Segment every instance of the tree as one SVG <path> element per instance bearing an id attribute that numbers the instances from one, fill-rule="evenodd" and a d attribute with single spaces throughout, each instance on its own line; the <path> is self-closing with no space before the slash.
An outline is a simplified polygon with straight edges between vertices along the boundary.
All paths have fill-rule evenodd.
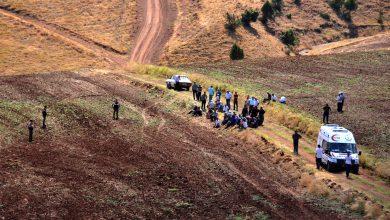
<path id="1" fill-rule="evenodd" d="M 247 9 L 249 10 L 245 10 L 245 11 L 241 16 L 241 22 L 246 26 L 250 26 L 250 22 L 256 22 L 258 18 L 259 14 L 258 10 L 254 9 Z"/>
<path id="2" fill-rule="evenodd" d="M 261 9 L 262 15 L 262 20 L 263 22 L 267 22 L 269 18 L 270 19 L 273 18 L 274 14 L 275 13 L 273 8 L 270 2 L 268 1 L 266 1 L 262 7 Z"/>
<path id="3" fill-rule="evenodd" d="M 330 0 L 329 4 L 333 10 L 337 12 L 338 13 L 340 13 L 341 9 L 343 5 L 343 0 Z"/>
<path id="4" fill-rule="evenodd" d="M 225 28 L 229 30 L 230 31 L 235 31 L 237 27 L 238 27 L 242 24 L 241 23 L 240 19 L 239 19 L 233 14 L 226 13 L 226 19 Z"/>
<path id="5" fill-rule="evenodd" d="M 294 0 L 294 3 L 298 6 L 302 5 L 301 4 L 301 0 Z"/>
<path id="6" fill-rule="evenodd" d="M 274 10 L 280 13 L 281 11 L 282 13 L 283 4 L 283 0 L 272 0 L 272 5 Z"/>
<path id="7" fill-rule="evenodd" d="M 244 58 L 244 54 L 243 49 L 242 49 L 235 43 L 234 43 L 231 49 L 230 54 L 230 59 L 233 60 L 240 60 Z"/>
<path id="8" fill-rule="evenodd" d="M 294 34 L 293 30 L 290 29 L 284 32 L 282 32 L 280 39 L 281 39 L 283 43 L 289 46 L 294 46 L 299 44 L 299 40 L 297 36 L 295 36 L 295 32 Z"/>
<path id="9" fill-rule="evenodd" d="M 344 2 L 344 6 L 347 10 L 351 11 L 355 11 L 358 7 L 358 5 L 356 1 L 357 0 L 347 0 Z"/>

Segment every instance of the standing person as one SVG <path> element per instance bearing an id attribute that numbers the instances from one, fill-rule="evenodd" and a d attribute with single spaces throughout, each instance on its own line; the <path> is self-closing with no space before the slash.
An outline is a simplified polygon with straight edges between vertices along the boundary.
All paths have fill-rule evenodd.
<path id="1" fill-rule="evenodd" d="M 220 100 L 222 95 L 221 89 L 219 88 L 218 88 L 216 93 L 216 97 Z"/>
<path id="2" fill-rule="evenodd" d="M 204 92 L 202 96 L 200 97 L 201 103 L 202 101 L 201 107 L 204 112 L 206 110 L 206 106 L 207 98 L 206 92 Z"/>
<path id="3" fill-rule="evenodd" d="M 210 86 L 208 89 L 209 97 L 210 102 L 213 98 L 215 91 L 213 87 L 214 86 Z"/>
<path id="4" fill-rule="evenodd" d="M 200 98 L 202 94 L 202 87 L 200 83 L 197 88 L 197 94 L 196 95 L 197 101 L 200 101 Z"/>
<path id="5" fill-rule="evenodd" d="M 267 94 L 267 98 L 268 102 L 270 102 L 272 97 L 272 96 L 268 91 Z"/>
<path id="6" fill-rule="evenodd" d="M 258 115 L 258 125 L 261 126 L 263 125 L 264 119 L 265 109 L 264 111 L 263 107 L 260 107 L 260 109 Z"/>
<path id="7" fill-rule="evenodd" d="M 238 111 L 238 94 L 239 93 L 235 92 L 233 98 L 233 104 L 234 102 L 233 106 L 234 104 L 233 110 Z"/>
<path id="8" fill-rule="evenodd" d="M 345 167 L 346 173 L 346 177 L 349 178 L 349 174 L 351 169 L 352 163 L 352 157 L 350 153 L 351 152 L 347 152 L 347 156 L 345 160 Z"/>
<path id="9" fill-rule="evenodd" d="M 344 112 L 343 111 L 343 107 L 345 99 L 345 96 L 343 92 L 339 92 L 339 93 L 337 97 L 337 111 L 340 113 Z"/>
<path id="10" fill-rule="evenodd" d="M 321 162 L 323 151 L 323 150 L 319 144 L 316 149 L 316 165 L 318 170 L 319 170 L 321 166 Z"/>
<path id="11" fill-rule="evenodd" d="M 34 121 L 32 120 L 30 120 L 27 126 L 29 133 L 29 142 L 32 142 L 33 140 L 33 135 L 34 125 Z"/>
<path id="12" fill-rule="evenodd" d="M 196 100 L 196 93 L 197 95 L 198 86 L 196 82 L 195 81 L 193 85 L 192 85 L 193 99 Z"/>
<path id="13" fill-rule="evenodd" d="M 230 110 L 231 108 L 230 101 L 232 97 L 232 93 L 228 90 L 225 95 L 226 100 L 226 104 L 229 108 Z"/>
<path id="14" fill-rule="evenodd" d="M 297 155 L 298 155 L 298 151 L 299 139 L 303 138 L 302 137 L 296 130 L 292 136 L 294 149 L 294 154 Z"/>
<path id="15" fill-rule="evenodd" d="M 113 113 L 113 118 L 114 120 L 118 120 L 119 118 L 119 113 L 120 105 L 118 99 L 115 99 L 113 105 L 112 103 Z"/>
<path id="16" fill-rule="evenodd" d="M 175 81 L 175 90 L 179 91 L 180 89 L 180 76 L 179 75 L 175 75 L 174 79 Z"/>
<path id="17" fill-rule="evenodd" d="M 329 122 L 329 117 L 331 109 L 329 105 L 327 103 L 323 108 L 324 112 L 323 113 L 323 122 L 324 124 L 328 124 Z"/>
<path id="18" fill-rule="evenodd" d="M 248 107 L 245 105 L 242 110 L 242 113 L 241 113 L 243 117 L 246 117 L 248 114 Z"/>
<path id="19" fill-rule="evenodd" d="M 46 124 L 47 110 L 47 106 L 44 106 L 43 110 L 42 111 L 42 116 L 43 120 L 42 125 L 42 129 L 46 129 Z"/>

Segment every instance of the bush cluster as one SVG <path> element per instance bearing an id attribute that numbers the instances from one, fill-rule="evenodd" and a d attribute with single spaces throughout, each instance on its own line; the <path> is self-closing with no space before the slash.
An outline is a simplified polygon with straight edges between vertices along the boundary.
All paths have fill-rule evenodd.
<path id="1" fill-rule="evenodd" d="M 225 28 L 231 31 L 235 31 L 237 27 L 239 27 L 241 24 L 240 18 L 239 20 L 234 14 L 226 13 L 226 19 Z"/>
<path id="2" fill-rule="evenodd" d="M 244 26 L 250 26 L 251 21 L 252 22 L 256 22 L 258 18 L 259 14 L 259 11 L 256 9 L 248 9 L 243 13 L 242 13 L 241 17 L 241 21 Z"/>
<path id="3" fill-rule="evenodd" d="M 281 39 L 283 43 L 289 46 L 294 46 L 299 44 L 299 40 L 298 38 L 293 31 L 293 30 L 290 29 L 284 32 L 282 32 L 280 39 Z"/>

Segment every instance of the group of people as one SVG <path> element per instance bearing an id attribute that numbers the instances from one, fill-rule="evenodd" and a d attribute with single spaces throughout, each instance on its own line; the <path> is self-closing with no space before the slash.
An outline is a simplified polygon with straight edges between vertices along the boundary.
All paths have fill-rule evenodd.
<path id="1" fill-rule="evenodd" d="M 27 127 L 29 135 L 28 141 L 31 142 L 33 141 L 33 135 L 35 127 L 35 122 L 34 120 L 30 120 L 27 125 Z M 47 114 L 48 116 L 47 106 L 44 106 L 41 112 L 42 116 L 42 129 L 46 129 L 47 127 L 46 122 Z"/>
<path id="2" fill-rule="evenodd" d="M 193 94 L 193 99 L 201 102 L 201 107 L 195 104 L 194 108 L 188 113 L 196 117 L 202 116 L 205 111 L 206 117 L 213 123 L 215 128 L 219 128 L 224 125 L 227 128 L 236 126 L 241 129 L 245 129 L 249 127 L 256 128 L 263 125 L 265 110 L 260 105 L 260 101 L 255 97 L 247 96 L 241 114 L 237 114 L 239 108 L 238 101 L 239 96 L 237 92 L 232 93 L 231 91 L 227 90 L 224 95 L 225 103 L 222 100 L 222 90 L 219 88 L 214 89 L 213 85 L 207 89 L 208 95 L 204 91 L 201 95 L 202 89 L 201 85 L 194 83 L 192 88 Z M 223 114 L 223 119 L 219 119 L 219 114 Z M 234 106 L 230 106 L 232 102 Z"/>
<path id="3" fill-rule="evenodd" d="M 337 104 L 337 112 L 342 113 L 343 113 L 344 102 L 345 102 L 346 97 L 344 93 L 345 92 L 340 91 L 336 98 Z M 323 108 L 323 123 L 325 124 L 329 124 L 329 118 L 331 110 L 331 106 L 330 108 L 329 104 L 326 104 Z"/>

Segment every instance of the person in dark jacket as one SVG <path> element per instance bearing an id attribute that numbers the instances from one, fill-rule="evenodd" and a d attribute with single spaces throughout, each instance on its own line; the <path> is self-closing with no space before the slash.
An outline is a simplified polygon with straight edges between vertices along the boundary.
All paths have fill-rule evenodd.
<path id="1" fill-rule="evenodd" d="M 42 129 L 46 129 L 47 126 L 46 125 L 47 109 L 47 105 L 46 107 L 45 105 L 42 111 L 42 116 L 43 120 L 42 125 Z"/>
<path id="2" fill-rule="evenodd" d="M 244 117 L 248 116 L 248 112 L 249 114 L 247 105 L 245 105 L 242 110 L 242 113 L 241 113 L 243 117 Z"/>
<path id="3" fill-rule="evenodd" d="M 253 118 L 257 117 L 259 112 L 258 108 L 256 107 L 258 106 L 254 106 L 252 109 L 250 116 Z"/>
<path id="4" fill-rule="evenodd" d="M 200 98 L 201 104 L 201 108 L 204 112 L 206 110 L 206 106 L 207 98 L 206 92 L 204 92 L 203 95 L 202 94 Z"/>
<path id="5" fill-rule="evenodd" d="M 235 92 L 233 98 L 233 110 L 238 111 L 238 94 L 239 93 Z"/>
<path id="6" fill-rule="evenodd" d="M 34 125 L 34 121 L 32 120 L 30 120 L 27 126 L 29 133 L 29 142 L 32 142 L 33 140 L 33 135 Z"/>
<path id="7" fill-rule="evenodd" d="M 198 86 L 196 82 L 195 81 L 193 85 L 192 85 L 193 99 L 196 100 L 197 90 L 198 90 Z"/>
<path id="8" fill-rule="evenodd" d="M 202 94 L 202 89 L 203 89 L 201 85 L 199 84 L 197 88 L 196 96 L 198 102 L 199 100 L 200 102 L 200 98 Z"/>
<path id="9" fill-rule="evenodd" d="M 265 111 L 262 106 L 261 108 L 260 106 L 260 109 L 258 115 L 258 122 L 257 122 L 259 126 L 262 126 L 264 121 L 264 117 Z"/>
<path id="10" fill-rule="evenodd" d="M 327 103 L 323 108 L 323 122 L 324 124 L 328 124 L 329 122 L 329 117 L 331 109 L 329 105 Z"/>
<path id="11" fill-rule="evenodd" d="M 294 154 L 297 155 L 298 155 L 298 151 L 299 139 L 303 138 L 302 137 L 296 130 L 292 136 L 294 149 Z"/>
<path id="12" fill-rule="evenodd" d="M 119 113 L 120 105 L 118 100 L 116 99 L 115 98 L 113 105 L 112 103 L 113 113 L 113 118 L 114 120 L 118 120 L 119 118 Z"/>

